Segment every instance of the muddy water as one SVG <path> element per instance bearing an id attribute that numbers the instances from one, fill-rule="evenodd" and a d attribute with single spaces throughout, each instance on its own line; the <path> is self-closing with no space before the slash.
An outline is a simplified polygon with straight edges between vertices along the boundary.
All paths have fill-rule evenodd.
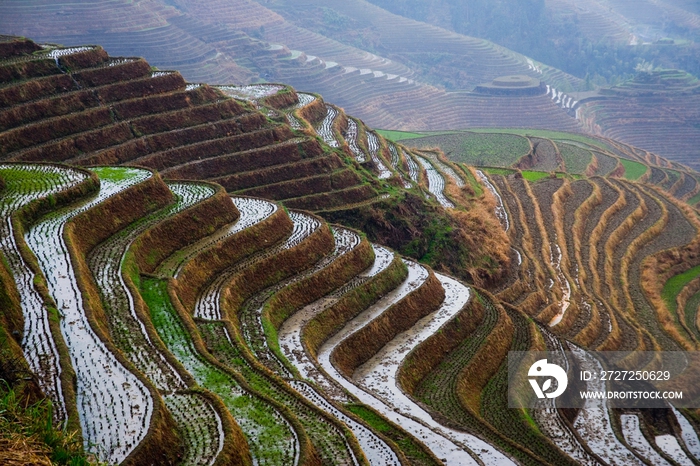
<path id="1" fill-rule="evenodd" d="M 549 325 L 551 327 L 555 326 L 560 323 L 569 307 L 570 307 L 571 291 L 571 287 L 566 277 L 562 271 L 561 266 L 562 254 L 559 245 L 556 243 L 557 239 L 555 235 L 554 242 L 554 248 L 551 249 L 551 254 L 550 261 L 556 270 L 557 278 L 560 284 L 562 291 L 562 298 L 559 304 L 559 312 L 550 320 Z M 554 249 L 556 249 L 556 258 L 554 255 Z"/>
<path id="2" fill-rule="evenodd" d="M 43 304 L 43 299 L 39 294 L 34 285 L 35 274 L 22 257 L 15 239 L 11 215 L 18 209 L 35 199 L 70 188 L 85 180 L 88 176 L 80 171 L 48 165 L 13 165 L 0 165 L 0 172 L 7 170 L 8 175 L 18 170 L 22 171 L 22 178 L 15 180 L 6 176 L 7 187 L 0 194 L 0 250 L 6 259 L 12 273 L 19 294 L 20 304 L 24 318 L 22 345 L 23 352 L 31 370 L 36 376 L 41 388 L 52 403 L 55 423 L 62 424 L 67 420 L 65 401 L 63 397 L 58 351 L 49 326 L 48 314 Z M 58 177 L 53 183 L 45 181 L 50 177 Z"/>
<path id="3" fill-rule="evenodd" d="M 434 333 L 461 310 L 470 298 L 471 290 L 454 279 L 440 274 L 436 274 L 445 291 L 445 299 L 439 309 L 420 320 L 410 329 L 398 335 L 370 360 L 356 369 L 353 379 L 357 384 L 366 389 L 401 413 L 423 421 L 435 434 L 466 446 L 485 464 L 504 465 L 513 463 L 509 458 L 484 441 L 472 435 L 445 427 L 432 420 L 429 414 L 421 408 L 402 392 L 396 381 L 397 372 L 401 363 L 408 353 Z M 447 458 L 449 462 L 462 461 L 464 453 L 437 450 L 442 442 L 436 442 L 436 447 L 424 439 L 429 448 L 440 458 Z"/>
<path id="4" fill-rule="evenodd" d="M 670 465 L 670 463 L 660 456 L 652 447 L 642 433 L 640 428 L 638 415 L 630 414 L 622 414 L 620 418 L 623 436 L 628 444 L 641 456 L 649 461 L 656 466 Z"/>
<path id="5" fill-rule="evenodd" d="M 428 189 L 435 197 L 438 203 L 439 203 L 446 208 L 455 208 L 454 204 L 444 195 L 445 181 L 442 175 L 434 168 L 432 164 L 422 157 L 416 155 L 416 158 L 426 171 L 428 180 Z"/>
<path id="6" fill-rule="evenodd" d="M 297 367 L 302 378 L 313 379 L 312 374 L 318 373 L 315 364 L 304 350 L 301 340 L 301 332 L 311 319 L 337 301 L 340 296 L 328 296 L 315 301 L 293 315 L 283 324 L 278 333 L 279 344 L 288 360 Z M 371 278 L 387 268 L 391 263 L 394 256 L 392 252 L 380 246 L 373 244 L 375 259 L 373 265 L 366 271 L 360 274 L 358 278 Z M 333 390 L 329 385 L 328 389 Z"/>
<path id="7" fill-rule="evenodd" d="M 580 436 L 593 452 L 610 464 L 631 465 L 642 465 L 641 461 L 628 450 L 617 438 L 612 428 L 609 412 L 603 400 L 587 400 L 574 422 L 574 427 Z M 574 345 L 570 345 L 581 369 L 597 374 L 603 368 L 598 361 L 583 350 Z M 597 379 L 587 382 L 587 391 L 605 391 L 605 382 Z"/>
<path id="8" fill-rule="evenodd" d="M 697 434 L 688 420 L 675 407 L 671 407 L 679 423 L 681 430 L 681 435 L 688 450 L 696 459 L 700 459 L 700 441 Z"/>

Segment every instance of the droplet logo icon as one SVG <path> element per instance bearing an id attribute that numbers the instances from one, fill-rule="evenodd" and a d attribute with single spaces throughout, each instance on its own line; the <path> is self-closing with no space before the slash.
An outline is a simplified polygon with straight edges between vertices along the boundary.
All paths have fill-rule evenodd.
<path id="1" fill-rule="evenodd" d="M 565 390 L 568 383 L 568 379 L 566 373 L 563 368 L 556 364 L 549 364 L 546 359 L 542 359 L 535 362 L 530 368 L 528 372 L 528 377 L 548 377 L 541 387 L 536 379 L 529 378 L 529 381 L 538 398 L 542 399 L 547 398 L 555 398 L 561 395 Z M 546 393 L 552 386 L 552 379 L 557 380 L 557 389 L 550 393 Z"/>

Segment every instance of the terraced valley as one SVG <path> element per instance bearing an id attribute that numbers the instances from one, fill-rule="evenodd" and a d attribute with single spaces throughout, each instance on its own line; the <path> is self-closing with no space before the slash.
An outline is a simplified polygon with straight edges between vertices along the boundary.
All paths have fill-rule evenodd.
<path id="1" fill-rule="evenodd" d="M 613 139 L 552 130 L 509 129 L 412 133 L 376 131 L 318 94 L 301 92 L 286 84 L 212 85 L 186 82 L 179 72 L 158 70 L 142 58 L 109 56 L 100 45 L 62 47 L 4 35 L 0 41 L 0 318 L 0 464 L 35 455 L 41 460 L 72 464 L 293 465 L 671 465 L 700 464 L 700 411 L 690 409 L 625 410 L 600 404 L 581 409 L 561 409 L 550 399 L 536 409 L 508 408 L 508 352 L 530 350 L 577 354 L 577 367 L 594 368 L 598 362 L 582 350 L 639 350 L 698 351 L 700 343 L 700 174 L 683 165 Z M 62 445 L 60 455 L 26 431 L 10 433 L 10 400 L 26 407 L 37 402 Z"/>

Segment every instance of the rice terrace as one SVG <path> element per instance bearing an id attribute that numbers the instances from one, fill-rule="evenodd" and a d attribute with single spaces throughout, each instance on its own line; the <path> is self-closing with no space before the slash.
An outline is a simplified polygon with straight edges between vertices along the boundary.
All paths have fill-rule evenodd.
<path id="1" fill-rule="evenodd" d="M 0 442 L 0 464 L 425 466 L 432 465 L 700 465 L 700 341 L 700 127 L 698 95 L 700 7 L 686 0 L 516 0 L 508 9 L 503 2 L 434 2 L 243 0 L 108 0 L 55 3 L 42 0 L 0 1 Z M 653 407 L 592 400 L 572 405 L 573 393 L 610 390 L 614 381 L 589 375 L 612 372 L 662 374 L 667 384 L 644 378 L 644 389 L 683 390 L 683 403 L 664 400 Z M 552 379 L 517 392 L 514 371 L 531 367 L 524 354 L 547 354 L 537 368 L 557 366 L 568 380 L 566 395 L 551 398 Z M 528 32 L 529 41 L 478 25 L 511 19 L 507 11 L 533 27 L 549 20 L 550 32 Z M 569 26 L 580 37 L 578 54 L 591 62 L 583 77 L 556 34 Z M 668 369 L 662 355 L 673 353 L 684 361 Z M 597 354 L 624 354 L 610 366 Z M 604 53 L 618 60 L 613 74 Z"/>

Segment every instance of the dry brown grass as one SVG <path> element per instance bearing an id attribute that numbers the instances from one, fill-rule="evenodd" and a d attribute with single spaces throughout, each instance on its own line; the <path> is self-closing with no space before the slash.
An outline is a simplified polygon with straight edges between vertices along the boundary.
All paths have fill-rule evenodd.
<path id="1" fill-rule="evenodd" d="M 28 465 L 37 466 L 50 466 L 54 465 L 50 458 L 50 452 L 46 446 L 40 442 L 38 438 L 27 437 L 20 435 L 14 435 L 10 437 L 0 437 L 0 464 L 7 466 L 24 466 Z"/>
<path id="2" fill-rule="evenodd" d="M 517 278 L 512 284 L 503 290 L 496 294 L 499 300 L 509 303 L 513 303 L 517 301 L 522 295 L 530 290 L 530 287 L 528 283 L 520 278 Z M 526 269 L 527 267 L 523 260 L 523 268 Z"/>
<path id="3" fill-rule="evenodd" d="M 595 153 L 592 153 L 592 156 L 591 161 L 587 167 L 585 171 L 585 175 L 589 177 L 595 176 L 597 172 L 599 167 L 599 163 L 598 158 Z"/>
<path id="4" fill-rule="evenodd" d="M 602 179 L 602 182 L 613 188 L 618 194 L 618 198 L 601 216 L 598 223 L 592 231 L 589 238 L 589 259 L 588 270 L 591 272 L 595 290 L 598 296 L 606 296 L 602 292 L 601 278 L 597 272 L 598 256 L 598 244 L 604 231 L 607 227 L 608 223 L 613 216 L 627 204 L 625 197 L 621 190 L 607 181 Z"/>
<path id="5" fill-rule="evenodd" d="M 321 226 L 293 248 L 284 250 L 272 256 L 264 258 L 252 264 L 243 271 L 235 276 L 227 283 L 222 291 L 222 308 L 228 310 L 234 310 L 238 312 L 244 302 L 258 292 L 286 278 L 296 274 L 310 267 L 323 257 L 331 252 L 334 247 L 334 241 L 332 233 L 327 223 L 322 222 Z"/>
<path id="6" fill-rule="evenodd" d="M 291 86 L 283 85 L 284 89 L 272 95 L 264 97 L 261 101 L 264 105 L 277 109 L 282 109 L 298 103 L 298 96 L 295 90 Z"/>
<path id="7" fill-rule="evenodd" d="M 541 259 L 540 264 L 544 263 L 544 267 L 547 271 L 550 279 L 556 283 L 558 279 L 557 274 L 550 260 L 553 255 L 550 239 L 546 228 L 537 198 L 533 193 L 529 182 L 523 180 L 523 185 L 533 207 L 534 211 L 535 222 L 538 228 L 541 240 L 541 248 L 540 255 Z M 555 300 L 561 299 L 561 288 L 552 288 L 556 291 L 552 293 Z M 543 280 L 536 285 L 544 288 L 544 282 L 546 275 L 543 270 Z"/>
<path id="8" fill-rule="evenodd" d="M 561 267 L 563 271 L 568 271 L 572 265 L 569 262 L 568 246 L 566 240 L 567 234 L 564 230 L 565 222 L 564 218 L 565 214 L 564 210 L 567 199 L 574 194 L 570 183 L 568 179 L 564 179 L 562 185 L 553 195 L 553 201 L 551 206 L 554 222 L 554 226 L 557 237 L 557 242 L 562 254 Z"/>
<path id="9" fill-rule="evenodd" d="M 521 248 L 523 264 L 525 263 L 526 258 L 531 262 L 535 271 L 535 277 L 528 277 L 527 281 L 537 288 L 544 283 L 544 273 L 541 267 L 540 261 L 536 260 L 536 256 L 534 250 L 534 244 L 532 234 L 529 229 L 522 204 L 519 198 L 513 191 L 507 178 L 504 178 L 505 185 L 511 197 L 517 204 L 519 229 L 521 230 Z M 515 221 L 511 215 L 511 221 Z M 515 233 L 513 226 L 513 235 Z"/>
<path id="10" fill-rule="evenodd" d="M 296 115 L 306 121 L 311 126 L 323 120 L 327 113 L 324 101 L 319 97 L 309 104 L 301 108 L 296 111 Z M 313 129 L 308 129 L 314 134 Z"/>
<path id="11" fill-rule="evenodd" d="M 639 204 L 637 208 L 611 233 L 604 245 L 605 260 L 604 264 L 605 282 L 609 290 L 609 294 L 612 304 L 616 309 L 623 310 L 626 306 L 620 293 L 622 287 L 622 277 L 618 277 L 614 272 L 616 258 L 615 251 L 618 245 L 625 239 L 636 224 L 648 214 L 648 209 L 645 201 L 639 193 L 628 190 L 624 190 L 624 196 L 632 196 L 636 198 Z"/>
<path id="12" fill-rule="evenodd" d="M 599 351 L 615 351 L 621 346 L 625 337 L 623 334 L 617 321 L 618 317 L 614 311 L 606 307 L 608 312 L 608 316 L 610 320 L 612 330 L 608 332 L 603 342 L 595 349 Z"/>
<path id="13" fill-rule="evenodd" d="M 686 307 L 689 299 L 700 290 L 700 277 L 697 277 L 690 281 L 681 291 L 676 298 L 676 310 L 678 322 L 693 341 L 696 349 L 700 346 L 700 342 L 697 338 L 695 332 L 689 328 L 687 324 Z M 695 323 L 695 330 L 700 329 L 700 313 L 696 308 L 694 321 Z"/>
<path id="14" fill-rule="evenodd" d="M 586 288 L 587 272 L 587 268 L 584 266 L 581 251 L 583 244 L 586 224 L 592 210 L 602 202 L 602 193 L 600 187 L 595 183 L 589 182 L 593 189 L 591 194 L 576 210 L 574 214 L 574 223 L 572 227 L 574 250 L 579 272 L 579 285 L 585 294 L 587 292 Z"/>
<path id="15" fill-rule="evenodd" d="M 144 273 L 152 273 L 160 263 L 178 250 L 208 235 L 227 224 L 236 221 L 240 214 L 222 186 L 214 186 L 218 189 L 214 195 L 181 212 L 162 221 L 145 231 L 134 243 L 131 247 L 137 261 L 139 270 Z"/>
<path id="16" fill-rule="evenodd" d="M 600 312 L 596 303 L 588 301 L 588 303 L 591 307 L 591 314 L 590 318 L 584 327 L 574 335 L 573 340 L 578 344 L 588 349 L 592 344 L 600 335 L 603 330 Z"/>
<path id="17" fill-rule="evenodd" d="M 543 306 L 548 303 L 547 294 L 540 288 L 534 288 L 537 290 L 530 293 L 519 305 L 518 303 L 518 308 L 528 315 L 532 317 L 537 316 L 540 312 Z M 546 324 L 548 322 L 543 322 Z"/>
<path id="18" fill-rule="evenodd" d="M 501 279 L 509 271 L 510 261 L 510 241 L 492 210 L 475 201 L 467 210 L 450 209 L 448 214 L 460 229 L 465 233 L 458 238 L 470 250 L 470 259 L 466 265 L 467 271 L 472 278 L 472 282 L 478 286 L 488 286 Z M 495 265 L 495 271 L 487 268 L 491 262 Z M 483 258 L 487 258 L 488 264 L 482 263 Z"/>
<path id="19" fill-rule="evenodd" d="M 687 328 L 684 312 L 684 299 L 690 296 L 690 292 L 696 285 L 692 282 L 687 285 L 688 291 L 684 288 L 676 299 L 680 299 L 683 304 L 677 308 L 677 317 L 673 317 L 661 296 L 661 292 L 665 284 L 671 277 L 700 264 L 700 238 L 697 234 L 700 229 L 700 223 L 695 213 L 688 205 L 668 196 L 664 197 L 680 209 L 696 230 L 696 236 L 692 241 L 684 246 L 661 251 L 643 260 L 640 280 L 642 290 L 656 312 L 657 318 L 665 331 L 669 332 L 670 336 L 685 348 L 698 349 L 698 343 L 694 337 L 694 333 Z M 656 186 L 651 188 L 657 195 L 663 196 L 662 190 Z"/>
<path id="20" fill-rule="evenodd" d="M 308 352 L 315 358 L 319 348 L 328 338 L 336 333 L 350 320 L 390 291 L 398 286 L 407 276 L 407 270 L 399 256 L 395 256 L 389 267 L 381 272 L 370 281 L 366 282 L 342 296 L 337 302 L 324 310 L 312 319 L 302 331 L 302 340 Z"/>
<path id="21" fill-rule="evenodd" d="M 554 227 L 556 234 L 556 241 L 561 253 L 560 269 L 565 278 L 568 282 L 571 290 L 571 295 L 569 299 L 569 307 L 558 325 L 557 331 L 563 333 L 567 332 L 574 324 L 577 320 L 580 312 L 578 305 L 576 304 L 579 293 L 576 287 L 576 282 L 572 277 L 572 266 L 568 249 L 567 235 L 571 233 L 565 231 L 565 205 L 568 198 L 573 195 L 573 190 L 568 179 L 565 179 L 562 185 L 554 194 L 551 208 L 554 221 Z"/>

